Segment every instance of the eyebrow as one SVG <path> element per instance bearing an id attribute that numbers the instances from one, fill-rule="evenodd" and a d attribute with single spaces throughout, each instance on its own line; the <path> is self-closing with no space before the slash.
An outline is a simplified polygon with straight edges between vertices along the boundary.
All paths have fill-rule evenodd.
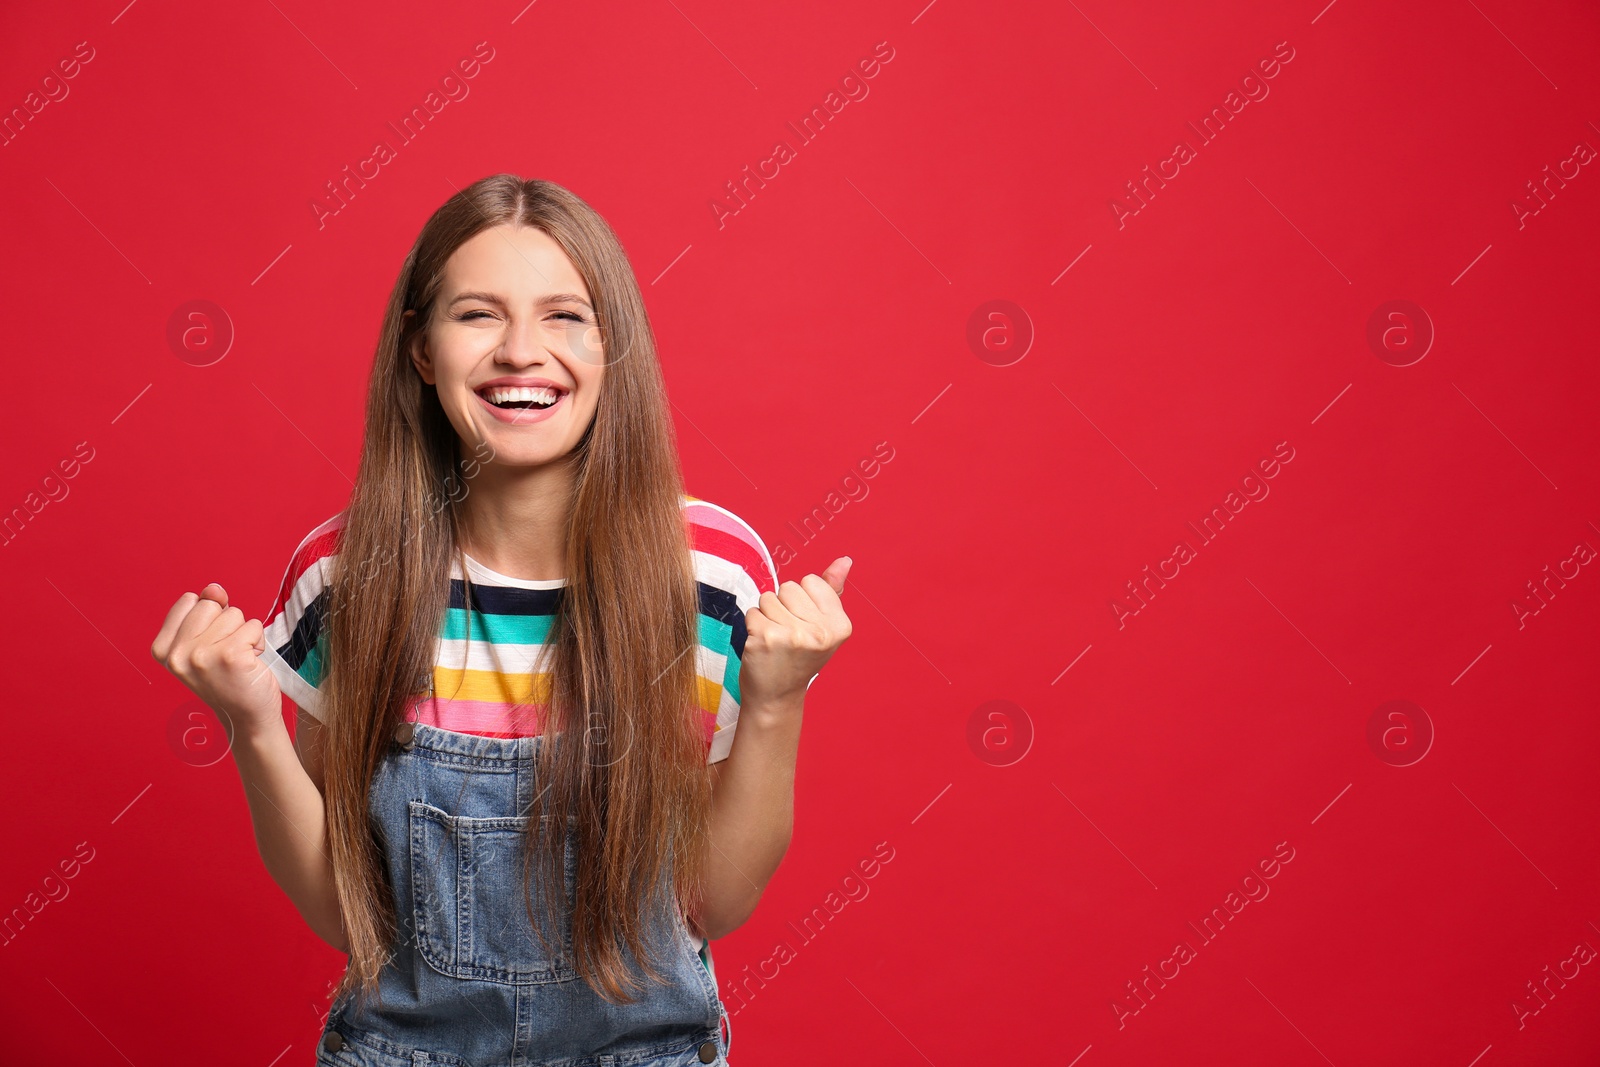
<path id="1" fill-rule="evenodd" d="M 503 307 L 505 302 L 495 294 L 478 291 L 466 291 L 457 295 L 447 306 L 452 307 L 461 302 L 469 300 L 475 300 Z M 594 310 L 589 301 L 577 294 L 565 293 L 557 293 L 543 297 L 538 302 L 542 304 L 551 304 L 565 302 L 579 303 Z"/>

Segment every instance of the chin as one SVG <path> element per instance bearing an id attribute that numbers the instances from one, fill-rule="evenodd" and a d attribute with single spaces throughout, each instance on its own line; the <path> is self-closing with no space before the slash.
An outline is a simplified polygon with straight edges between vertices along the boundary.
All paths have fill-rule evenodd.
<path id="1" fill-rule="evenodd" d="M 569 455 L 570 449 L 562 450 L 524 448 L 496 448 L 493 461 L 496 466 L 516 468 L 544 466 L 560 460 Z"/>

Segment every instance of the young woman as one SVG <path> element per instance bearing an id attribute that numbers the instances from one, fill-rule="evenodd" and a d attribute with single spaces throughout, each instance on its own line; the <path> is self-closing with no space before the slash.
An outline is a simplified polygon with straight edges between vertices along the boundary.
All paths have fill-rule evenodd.
<path id="1" fill-rule="evenodd" d="M 501 173 L 462 189 L 429 219 L 403 265 L 385 313 L 368 395 L 360 474 L 349 504 L 298 545 L 267 623 L 245 617 L 216 583 L 177 599 L 151 653 L 215 711 L 228 730 L 265 865 L 316 933 L 349 957 L 318 1049 L 317 1063 L 411 1067 L 418 1063 L 654 1067 L 725 1062 L 731 1033 L 713 975 L 708 944 L 749 917 L 790 843 L 795 760 L 806 686 L 852 630 L 840 602 L 850 558 L 780 587 L 761 539 L 731 512 L 684 493 L 660 367 L 639 287 L 616 235 L 589 205 L 556 184 Z M 281 711 L 282 693 L 300 707 L 291 741 Z"/>

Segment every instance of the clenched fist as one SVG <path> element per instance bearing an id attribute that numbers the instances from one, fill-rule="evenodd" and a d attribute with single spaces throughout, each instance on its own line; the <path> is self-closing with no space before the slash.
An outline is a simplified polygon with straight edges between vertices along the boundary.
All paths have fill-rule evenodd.
<path id="1" fill-rule="evenodd" d="M 852 632 L 851 623 L 842 606 L 840 596 L 853 561 L 847 556 L 834 560 L 821 576 L 807 573 L 799 582 L 783 582 L 776 593 L 762 593 L 757 606 L 745 614 L 747 634 L 740 670 L 741 703 L 784 702 L 802 697 L 811 680 Z"/>
<path id="2" fill-rule="evenodd" d="M 265 648 L 263 623 L 257 619 L 246 619 L 240 609 L 229 606 L 225 589 L 213 582 L 197 594 L 185 592 L 171 608 L 151 647 L 152 656 L 190 689 L 219 716 L 232 739 L 241 728 L 249 733 L 283 721 L 279 682 L 257 656 Z"/>

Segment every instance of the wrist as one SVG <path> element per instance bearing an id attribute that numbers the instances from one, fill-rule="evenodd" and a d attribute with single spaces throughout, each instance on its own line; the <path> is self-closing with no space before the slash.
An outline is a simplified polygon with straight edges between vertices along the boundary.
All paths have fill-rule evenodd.
<path id="1" fill-rule="evenodd" d="M 748 725 L 760 729 L 769 729 L 796 725 L 803 717 L 805 690 L 800 690 L 791 694 L 750 696 L 741 704 L 740 713 L 741 729 Z"/>
<path id="2" fill-rule="evenodd" d="M 267 756 L 287 743 L 292 749 L 292 740 L 289 736 L 286 725 L 280 717 L 263 722 L 247 723 L 235 719 L 229 742 L 230 749 L 236 760 L 247 760 Z"/>

